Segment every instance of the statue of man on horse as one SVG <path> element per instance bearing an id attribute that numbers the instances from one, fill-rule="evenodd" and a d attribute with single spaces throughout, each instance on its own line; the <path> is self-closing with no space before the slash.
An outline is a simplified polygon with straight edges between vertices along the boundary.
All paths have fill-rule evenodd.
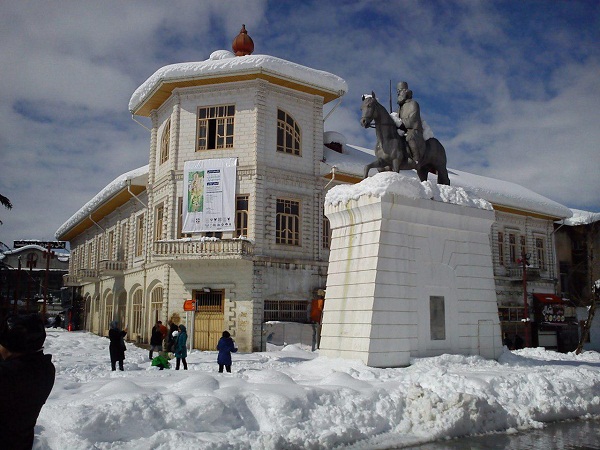
<path id="1" fill-rule="evenodd" d="M 406 140 L 409 152 L 413 160 L 417 162 L 421 160 L 425 152 L 426 145 L 423 135 L 423 126 L 421 118 L 419 104 L 413 98 L 413 92 L 408 87 L 407 82 L 403 81 L 397 84 L 397 101 L 399 108 L 398 115 L 402 122 L 400 129 L 406 133 Z"/>
<path id="2" fill-rule="evenodd" d="M 399 128 L 406 132 L 407 136 L 398 132 L 398 126 L 390 114 L 377 100 L 374 92 L 367 96 L 363 96 L 361 124 L 364 128 L 369 128 L 374 121 L 377 140 L 375 150 L 376 160 L 365 166 L 363 178 L 367 178 L 371 168 L 394 171 L 416 169 L 420 181 L 427 181 L 429 171 L 438 175 L 438 184 L 450 185 L 446 164 L 446 155 L 444 147 L 436 138 L 431 138 L 424 142 L 423 129 L 418 103 L 412 100 L 412 93 L 405 82 L 400 82 L 398 86 L 398 101 L 400 108 L 399 114 L 403 124 Z M 404 90 L 400 96 L 400 87 Z"/>

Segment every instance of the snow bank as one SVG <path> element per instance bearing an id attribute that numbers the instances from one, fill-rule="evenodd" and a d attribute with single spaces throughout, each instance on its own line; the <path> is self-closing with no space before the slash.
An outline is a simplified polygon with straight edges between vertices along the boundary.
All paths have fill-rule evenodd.
<path id="1" fill-rule="evenodd" d="M 216 352 L 191 351 L 188 358 L 189 371 L 162 370 L 151 367 L 147 351 L 128 344 L 124 372 L 111 372 L 108 351 L 108 339 L 85 333 L 49 329 L 45 352 L 52 354 L 58 371 L 55 386 L 41 413 L 36 428 L 36 447 L 48 449 L 87 449 L 92 448 L 165 449 L 328 449 L 332 448 L 381 449 L 418 444 L 445 437 L 543 426 L 545 422 L 600 414 L 600 354 L 593 352 L 566 355 L 537 349 L 505 352 L 498 362 L 471 356 L 448 355 L 413 360 L 411 367 L 399 369 L 377 369 L 368 367 L 357 361 L 330 359 L 289 346 L 275 352 L 234 355 L 233 374 L 217 374 Z"/>

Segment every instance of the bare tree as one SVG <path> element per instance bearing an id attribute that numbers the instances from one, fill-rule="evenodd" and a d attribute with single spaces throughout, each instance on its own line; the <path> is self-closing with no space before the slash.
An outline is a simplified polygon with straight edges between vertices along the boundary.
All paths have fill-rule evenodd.
<path id="1" fill-rule="evenodd" d="M 8 198 L 0 194 L 0 203 L 8 209 L 12 209 L 12 204 Z M 0 224 L 1 226 L 2 222 L 0 219 Z"/>

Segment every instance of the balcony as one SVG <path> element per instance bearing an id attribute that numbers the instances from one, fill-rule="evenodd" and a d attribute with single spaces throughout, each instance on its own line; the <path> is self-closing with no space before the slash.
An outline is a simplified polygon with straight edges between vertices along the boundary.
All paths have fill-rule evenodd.
<path id="1" fill-rule="evenodd" d="M 541 270 L 539 267 L 528 266 L 526 271 L 527 281 L 534 281 L 539 280 L 545 278 L 546 272 Z M 512 266 L 508 266 L 506 269 L 507 276 L 514 281 L 523 281 L 523 267 L 520 265 L 514 265 Z"/>
<path id="2" fill-rule="evenodd" d="M 122 276 L 124 271 L 128 265 L 125 261 L 103 260 L 99 262 L 98 269 L 100 276 Z"/>
<path id="3" fill-rule="evenodd" d="M 243 259 L 252 256 L 254 252 L 254 244 L 250 241 L 238 239 L 226 239 L 222 240 L 181 240 L 159 241 L 155 242 L 153 248 L 153 259 L 156 261 L 171 261 L 178 260 L 182 261 L 189 260 L 216 259 Z"/>
<path id="4" fill-rule="evenodd" d="M 94 269 L 79 269 L 75 271 L 75 274 L 69 274 L 63 275 L 63 286 L 68 287 L 74 287 L 81 286 L 85 284 L 94 282 L 99 281 L 99 272 Z"/>

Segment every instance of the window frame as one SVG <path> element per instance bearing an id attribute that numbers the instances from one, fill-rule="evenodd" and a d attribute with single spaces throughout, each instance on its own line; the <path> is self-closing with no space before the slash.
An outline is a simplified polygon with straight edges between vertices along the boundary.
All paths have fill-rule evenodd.
<path id="1" fill-rule="evenodd" d="M 301 246 L 301 230 L 302 222 L 301 217 L 302 203 L 299 199 L 294 199 L 281 197 L 276 199 L 275 217 L 276 221 L 275 228 L 275 243 L 279 245 L 297 246 L 297 247 Z M 297 205 L 297 214 L 280 211 L 280 203 L 284 210 Z M 290 224 L 293 227 L 290 229 Z"/>
<path id="2" fill-rule="evenodd" d="M 196 152 L 207 150 L 219 150 L 230 149 L 234 147 L 235 131 L 235 104 L 227 104 L 225 105 L 201 106 L 197 107 L 196 124 Z"/>
<path id="3" fill-rule="evenodd" d="M 286 111 L 278 107 L 277 114 L 276 149 L 277 152 L 302 157 L 302 148 L 301 129 L 297 121 Z"/>
<path id="4" fill-rule="evenodd" d="M 235 228 L 236 237 L 240 237 L 243 236 L 248 237 L 249 213 L 249 194 L 241 194 L 236 196 L 236 215 L 235 222 L 236 230 Z M 245 201 L 245 205 L 241 204 Z M 239 206 L 245 206 L 242 208 Z"/>
<path id="5" fill-rule="evenodd" d="M 169 160 L 170 154 L 170 131 L 171 121 L 172 120 L 168 119 L 163 130 L 161 138 L 161 142 L 159 160 L 159 166 L 165 163 Z"/>
<path id="6" fill-rule="evenodd" d="M 163 240 L 164 238 L 165 208 L 164 201 L 155 206 L 155 212 L 154 235 L 154 240 L 156 241 Z"/>
<path id="7" fill-rule="evenodd" d="M 144 214 L 142 213 L 136 217 L 136 237 L 134 257 L 138 258 L 143 256 L 144 240 Z"/>

